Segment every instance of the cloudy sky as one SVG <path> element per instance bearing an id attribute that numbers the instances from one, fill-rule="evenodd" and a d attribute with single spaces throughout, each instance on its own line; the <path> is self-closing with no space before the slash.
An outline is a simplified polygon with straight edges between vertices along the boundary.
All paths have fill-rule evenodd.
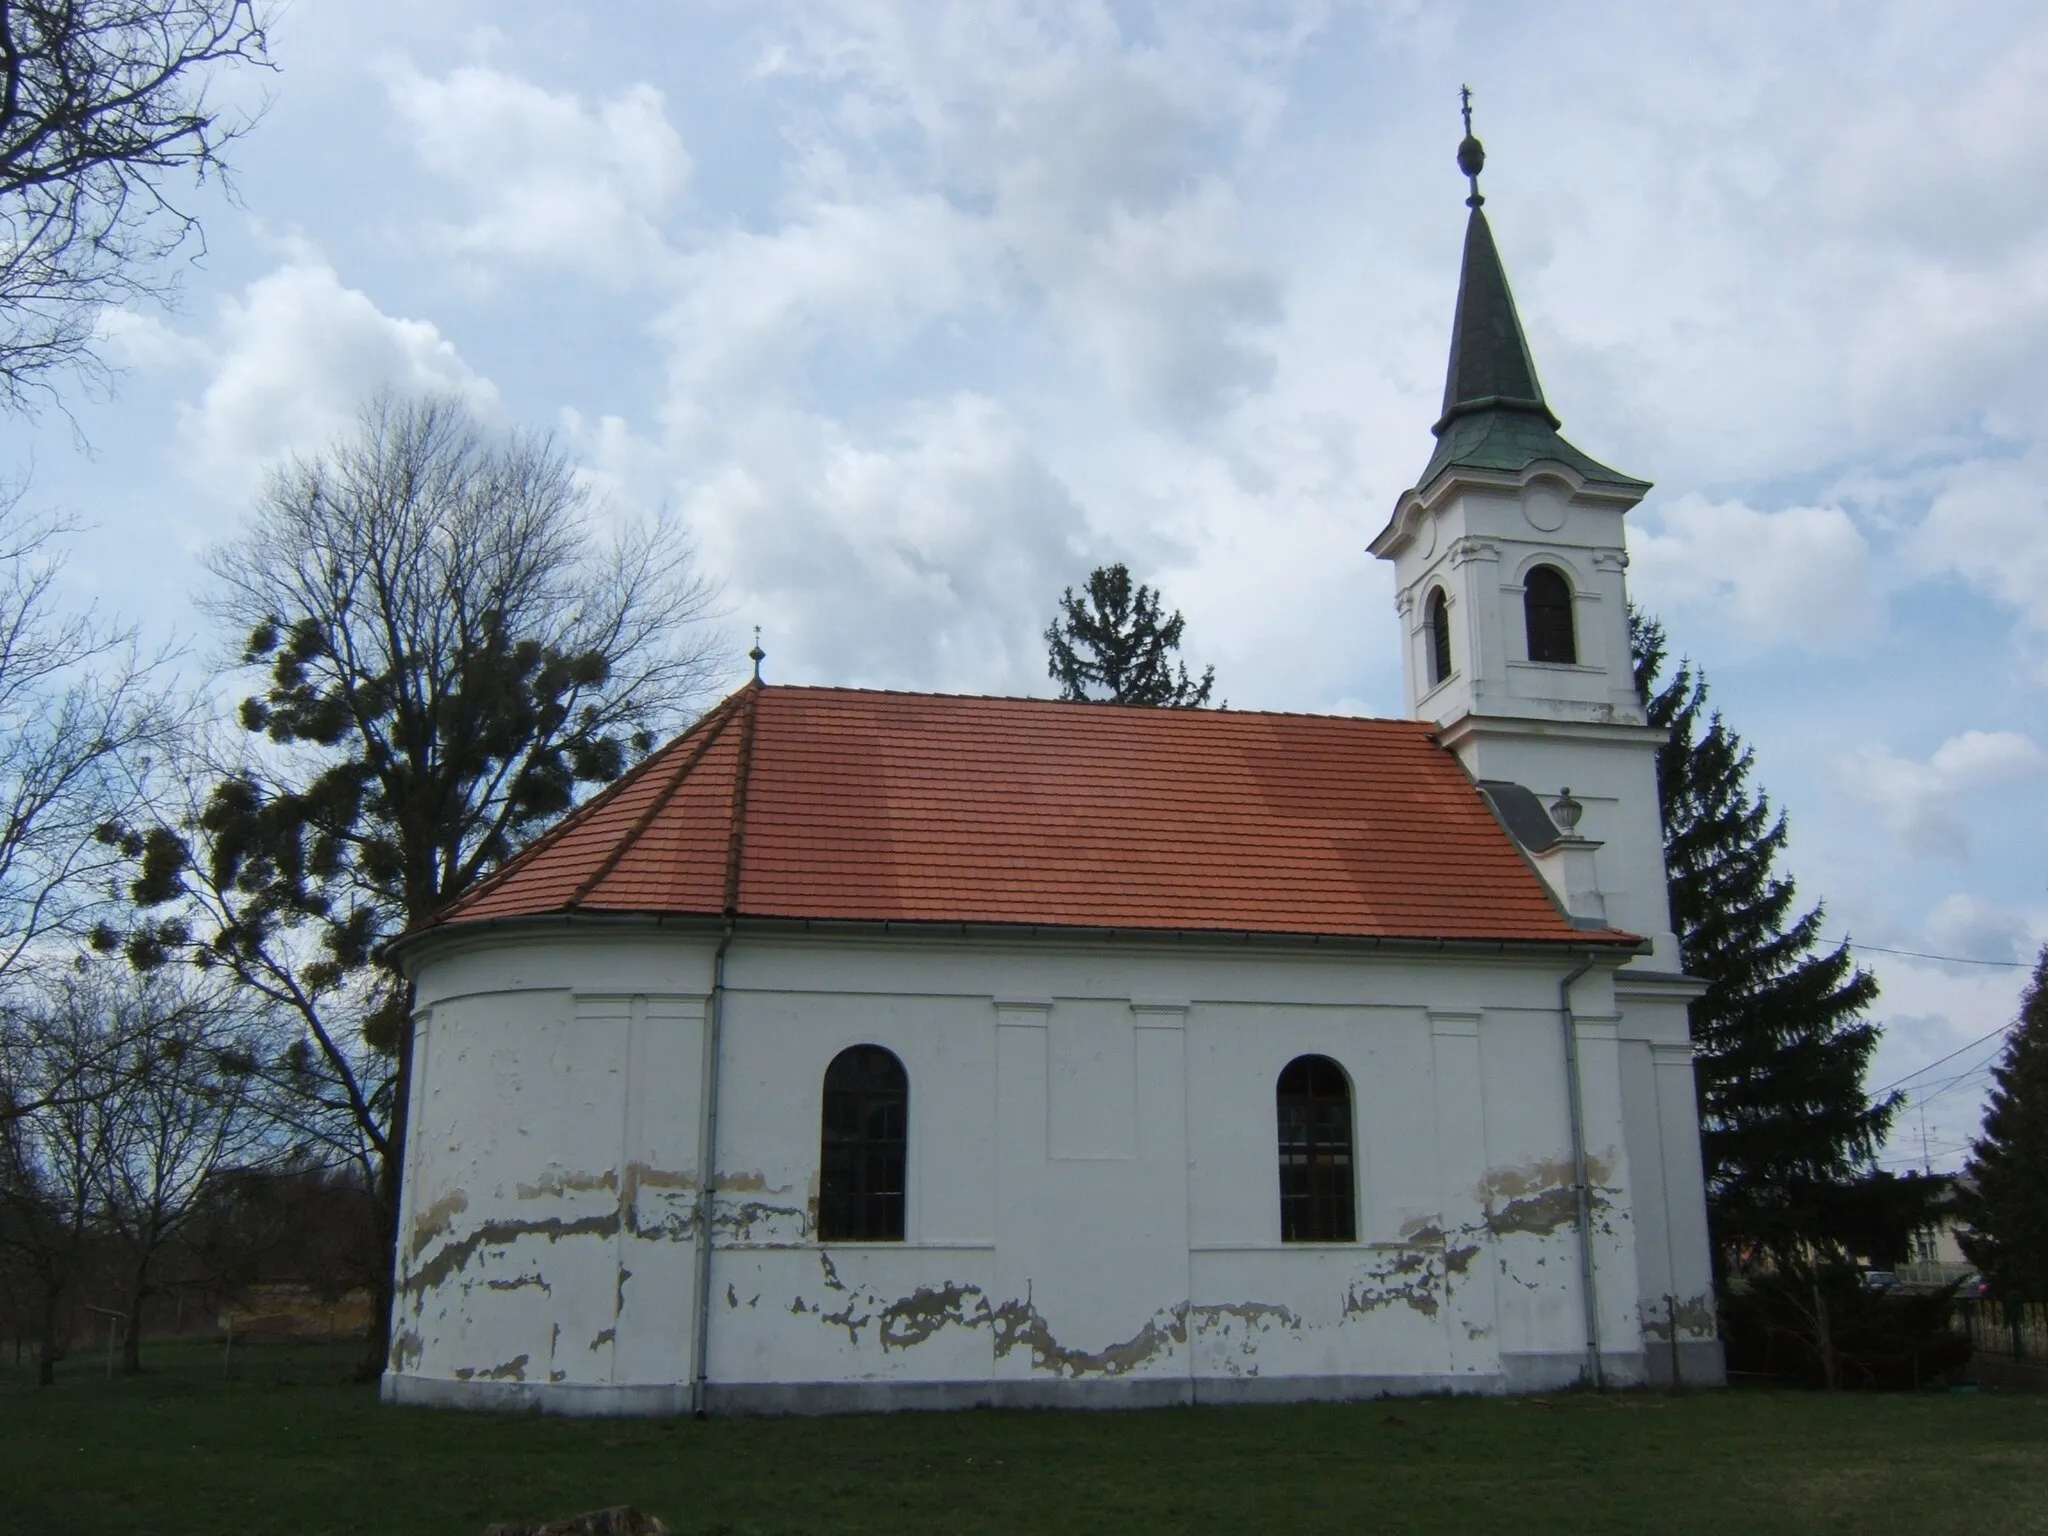
<path id="1" fill-rule="evenodd" d="M 2028 4 L 1344 5 L 813 3 L 295 0 L 278 22 L 267 115 L 239 150 L 237 200 L 202 197 L 209 247 L 176 308 L 111 317 L 114 396 L 0 429 L 38 504 L 85 520 L 68 575 L 80 593 L 207 653 L 200 553 L 235 531 L 268 465 L 329 439 L 376 386 L 460 391 L 496 422 L 553 430 L 616 505 L 670 508 L 723 584 L 734 660 L 758 622 L 774 680 L 1045 694 L 1042 630 L 1062 586 L 1117 558 L 1163 588 L 1234 706 L 1399 714 L 1390 576 L 1363 549 L 1430 452 L 1463 227 L 1455 90 L 1474 87 L 1492 217 L 1551 403 L 1580 447 L 1659 486 L 1631 519 L 1632 590 L 1701 666 L 1793 829 L 1791 870 L 1882 979 L 1887 1039 L 1872 1086 L 1906 1075 L 2004 1023 L 2048 923 L 2048 497 L 2048 13 Z M 1991 1042 L 1919 1076 L 1934 1163 L 1952 1165 L 1977 1116 Z M 1920 1106 L 1894 1139 L 1893 1164 L 1919 1160 Z"/>

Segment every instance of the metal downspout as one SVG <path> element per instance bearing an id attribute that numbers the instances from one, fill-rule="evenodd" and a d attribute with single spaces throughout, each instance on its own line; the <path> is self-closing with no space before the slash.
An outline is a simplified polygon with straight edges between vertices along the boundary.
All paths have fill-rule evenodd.
<path id="1" fill-rule="evenodd" d="M 708 1351 L 711 1310 L 711 1280 L 717 1170 L 717 1145 L 726 961 L 741 907 L 741 873 L 754 741 L 762 692 L 759 665 L 762 658 L 757 635 L 755 649 L 749 653 L 755 664 L 755 677 L 741 692 L 735 712 L 741 727 L 730 808 L 724 903 L 724 928 L 715 954 L 704 1035 L 704 1058 L 700 1074 L 704 1094 L 700 1111 L 699 1178 L 695 1264 L 696 1310 L 692 1356 L 691 1410 L 694 1417 L 703 1418 L 707 1410 Z"/>
<path id="2" fill-rule="evenodd" d="M 700 1184 L 696 1215 L 695 1285 L 696 1307 L 692 1350 L 693 1370 L 690 1399 L 692 1416 L 702 1419 L 706 1412 L 706 1401 L 713 1215 L 716 1190 L 716 1157 L 725 962 L 736 922 L 729 915 L 714 957 L 712 987 L 708 1005 L 700 1080 L 703 1084 L 698 1155 Z"/>
<path id="3" fill-rule="evenodd" d="M 1577 967 L 1559 983 L 1559 1011 L 1562 1024 L 1579 1247 L 1579 1262 L 1586 1337 L 1586 1378 L 1596 1392 L 1605 1386 L 1601 1358 L 1593 1249 L 1592 1206 L 1585 1141 L 1581 1081 L 1575 1018 L 1570 997 L 1571 988 L 1593 968 L 1597 956 L 1588 953 Z"/>

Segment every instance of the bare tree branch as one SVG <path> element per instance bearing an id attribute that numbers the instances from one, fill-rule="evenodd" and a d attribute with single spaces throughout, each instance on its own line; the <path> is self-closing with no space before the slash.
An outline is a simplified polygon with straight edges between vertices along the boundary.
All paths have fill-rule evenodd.
<path id="1" fill-rule="evenodd" d="M 101 311 L 131 299 L 167 296 L 175 285 L 162 262 L 200 234 L 196 216 L 170 201 L 167 178 L 225 178 L 224 149 L 253 125 L 251 115 L 221 112 L 209 92 L 223 68 L 268 64 L 265 18 L 254 0 L 10 0 L 0 6 L 0 409 L 24 411 L 64 372 L 104 373 L 94 347 Z"/>

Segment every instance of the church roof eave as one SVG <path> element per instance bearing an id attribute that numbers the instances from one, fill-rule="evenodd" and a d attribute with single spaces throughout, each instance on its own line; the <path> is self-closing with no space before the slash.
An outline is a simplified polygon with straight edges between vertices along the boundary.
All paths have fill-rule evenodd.
<path id="1" fill-rule="evenodd" d="M 1471 486 L 1515 494 L 1541 479 L 1561 481 L 1574 500 L 1619 507 L 1624 511 L 1640 502 L 1654 484 L 1617 475 L 1604 479 L 1589 478 L 1580 467 L 1584 454 L 1537 458 L 1514 470 L 1458 463 L 1444 464 L 1402 493 L 1389 520 L 1367 545 L 1369 554 L 1391 560 L 1414 533 L 1419 520 L 1442 504 L 1454 490 Z"/>

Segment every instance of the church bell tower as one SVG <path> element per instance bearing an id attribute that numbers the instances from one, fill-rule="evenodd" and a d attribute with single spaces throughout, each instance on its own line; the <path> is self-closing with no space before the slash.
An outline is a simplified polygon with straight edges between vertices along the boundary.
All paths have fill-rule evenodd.
<path id="1" fill-rule="evenodd" d="M 1468 216 L 1446 382 L 1434 453 L 1369 550 L 1395 565 L 1407 712 L 1433 724 L 1483 788 L 1512 790 L 1583 815 L 1584 827 L 1562 827 L 1563 842 L 1598 850 L 1594 915 L 1655 940 L 1656 954 L 1636 963 L 1671 973 L 1680 969 L 1668 913 L 1654 759 L 1664 734 L 1649 727 L 1634 676 L 1629 640 L 1624 515 L 1652 489 L 1649 483 L 1608 468 L 1565 440 L 1542 390 L 1477 186 L 1485 152 L 1470 131 L 1469 98 L 1457 161 L 1469 181 Z M 1531 818 L 1505 817 L 1521 837 Z M 1542 868 L 1546 851 L 1523 841 Z M 1586 915 L 1584 901 L 1566 902 L 1575 915 Z"/>

